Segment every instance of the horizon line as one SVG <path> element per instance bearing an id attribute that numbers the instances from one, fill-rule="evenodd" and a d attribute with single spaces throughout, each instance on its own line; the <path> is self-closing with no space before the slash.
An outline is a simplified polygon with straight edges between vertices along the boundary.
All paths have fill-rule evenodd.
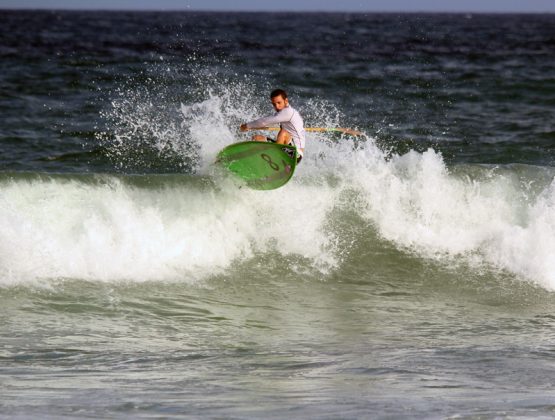
<path id="1" fill-rule="evenodd" d="M 226 13 L 332 13 L 371 14 L 371 13 L 396 14 L 554 14 L 555 11 L 539 10 L 524 11 L 520 10 L 430 10 L 425 9 L 419 10 L 393 10 L 389 9 L 371 10 L 283 10 L 243 9 L 239 10 L 219 9 L 183 8 L 178 9 L 172 8 L 106 8 L 72 7 L 6 7 L 0 6 L 0 10 L 23 11 L 71 11 L 94 12 L 166 12 L 164 13 L 179 12 Z"/>

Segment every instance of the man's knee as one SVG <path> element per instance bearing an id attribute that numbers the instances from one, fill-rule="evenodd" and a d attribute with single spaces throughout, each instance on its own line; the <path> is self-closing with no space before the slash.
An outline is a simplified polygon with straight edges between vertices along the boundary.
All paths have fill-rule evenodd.
<path id="1" fill-rule="evenodd" d="M 289 144 L 291 141 L 292 137 L 288 132 L 284 130 L 280 130 L 279 134 L 278 132 L 277 142 L 281 144 Z"/>

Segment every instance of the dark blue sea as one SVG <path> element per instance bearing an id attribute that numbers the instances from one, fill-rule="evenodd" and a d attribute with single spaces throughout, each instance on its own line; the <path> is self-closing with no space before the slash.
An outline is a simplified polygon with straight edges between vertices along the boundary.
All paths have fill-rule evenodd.
<path id="1" fill-rule="evenodd" d="M 467 14 L 343 14 L 14 11 L 0 10 L 0 418 L 31 419 L 133 418 L 326 419 L 552 419 L 555 414 L 555 15 Z M 230 143 L 250 139 L 237 128 L 242 123 L 273 112 L 268 95 L 273 88 L 284 88 L 308 127 L 352 127 L 365 135 L 308 132 L 305 157 L 288 184 L 270 192 L 245 188 L 214 164 L 217 152 Z"/>

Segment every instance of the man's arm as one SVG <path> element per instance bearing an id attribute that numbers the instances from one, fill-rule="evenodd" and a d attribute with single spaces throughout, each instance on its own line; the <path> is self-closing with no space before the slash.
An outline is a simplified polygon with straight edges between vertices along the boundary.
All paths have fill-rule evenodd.
<path id="1" fill-rule="evenodd" d="M 263 117 L 253 121 L 241 125 L 241 131 L 245 131 L 252 128 L 261 128 L 289 121 L 292 116 L 292 112 L 289 107 L 284 109 L 275 114 L 275 115 Z"/>

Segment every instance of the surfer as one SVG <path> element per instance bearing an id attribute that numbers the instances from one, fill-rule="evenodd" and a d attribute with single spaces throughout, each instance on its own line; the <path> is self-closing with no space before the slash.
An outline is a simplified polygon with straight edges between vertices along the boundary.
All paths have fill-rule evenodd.
<path id="1" fill-rule="evenodd" d="M 271 92 L 270 97 L 272 105 L 277 113 L 273 115 L 264 117 L 258 119 L 241 125 L 239 130 L 246 131 L 250 129 L 265 128 L 271 125 L 280 124 L 280 130 L 275 140 L 262 135 L 255 135 L 251 138 L 256 141 L 269 141 L 287 145 L 293 143 L 297 150 L 298 157 L 297 162 L 298 164 L 303 156 L 305 144 L 305 133 L 303 120 L 298 111 L 289 105 L 287 94 L 283 89 L 276 89 Z"/>

